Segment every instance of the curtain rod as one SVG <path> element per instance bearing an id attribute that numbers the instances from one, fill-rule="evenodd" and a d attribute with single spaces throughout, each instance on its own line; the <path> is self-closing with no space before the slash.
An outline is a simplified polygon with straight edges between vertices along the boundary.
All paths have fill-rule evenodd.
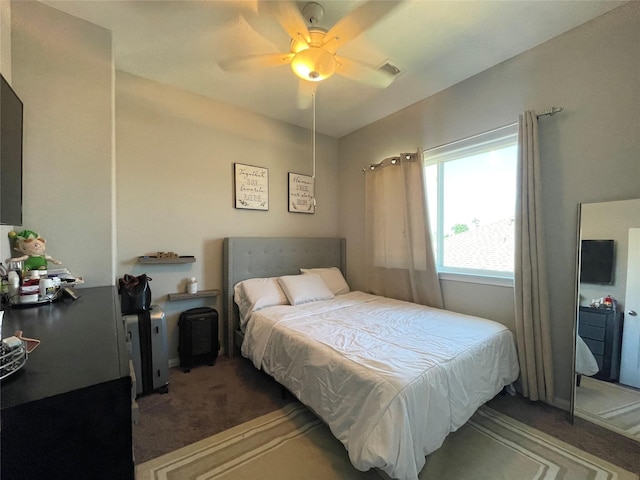
<path id="1" fill-rule="evenodd" d="M 413 161 L 417 159 L 417 153 L 403 153 L 398 156 L 389 157 L 376 164 L 370 164 L 362 168 L 362 172 L 365 173 L 369 170 L 372 171 L 378 168 L 381 168 L 388 165 L 394 165 L 399 164 L 402 160 L 407 161 Z"/>
<path id="2" fill-rule="evenodd" d="M 476 134 L 466 138 L 449 142 L 427 149 L 426 151 L 428 151 L 452 145 L 459 142 L 469 140 L 474 138 L 480 136 L 499 131 L 499 130 L 515 126 L 519 123 L 517 121 L 509 124 L 505 125 L 483 132 Z M 543 116 L 552 116 L 563 111 L 563 107 L 552 107 L 541 114 L 537 114 L 536 117 L 539 118 Z"/>
<path id="3" fill-rule="evenodd" d="M 556 107 L 554 106 L 544 112 L 540 114 L 536 115 L 538 119 L 539 118 L 543 116 L 554 116 L 554 115 L 563 111 L 563 107 Z"/>
<path id="4" fill-rule="evenodd" d="M 518 124 L 518 121 L 512 123 L 470 136 L 464 139 L 453 141 L 430 148 L 428 151 L 447 146 L 466 140 L 472 139 L 479 136 L 498 131 L 502 129 L 512 127 Z M 386 160 L 391 164 L 396 164 L 400 162 L 400 157 L 389 157 L 376 164 L 371 164 L 363 168 L 361 172 L 365 173 L 369 170 L 374 170 L 379 167 L 383 167 Z M 535 115 L 537 119 L 544 116 L 548 116 L 552 117 L 558 113 L 562 112 L 565 108 L 552 106 L 552 107 L 540 114 Z"/>

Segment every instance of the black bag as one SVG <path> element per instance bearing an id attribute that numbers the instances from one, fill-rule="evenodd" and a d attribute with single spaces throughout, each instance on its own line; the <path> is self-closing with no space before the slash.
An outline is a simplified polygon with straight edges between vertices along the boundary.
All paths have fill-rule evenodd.
<path id="1" fill-rule="evenodd" d="M 190 371 L 191 367 L 197 363 L 206 363 L 214 366 L 220 345 L 218 338 L 218 314 L 215 309 L 207 307 L 201 307 L 188 310 L 181 313 L 178 321 L 179 329 L 179 345 L 178 349 L 180 360 L 180 365 L 185 373 Z"/>
<path id="2" fill-rule="evenodd" d="M 118 284 L 118 291 L 120 295 L 121 303 L 121 314 L 132 314 L 142 312 L 149 310 L 151 302 L 151 292 L 149 283 L 152 279 L 145 274 L 138 276 L 134 276 L 125 274 L 123 278 L 119 279 Z"/>

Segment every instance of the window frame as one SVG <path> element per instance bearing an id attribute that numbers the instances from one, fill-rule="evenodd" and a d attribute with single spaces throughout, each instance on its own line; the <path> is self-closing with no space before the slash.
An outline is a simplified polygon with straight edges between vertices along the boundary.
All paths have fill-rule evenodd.
<path id="1" fill-rule="evenodd" d="M 460 267 L 444 266 L 444 251 L 441 247 L 444 243 L 445 236 L 444 227 L 444 190 L 442 180 L 445 163 L 459 160 L 494 150 L 518 145 L 518 124 L 514 123 L 457 141 L 423 151 L 423 166 L 425 173 L 425 190 L 427 182 L 427 167 L 436 165 L 437 173 L 437 190 L 436 194 L 437 208 L 437 214 L 435 219 L 436 233 L 431 229 L 431 220 L 428 225 L 434 242 L 434 255 L 437 271 L 440 278 L 444 280 L 455 280 L 473 283 L 479 283 L 503 286 L 513 285 L 514 271 L 509 272 Z M 432 195 L 427 191 L 427 196 Z M 517 152 L 515 160 L 517 163 Z"/>

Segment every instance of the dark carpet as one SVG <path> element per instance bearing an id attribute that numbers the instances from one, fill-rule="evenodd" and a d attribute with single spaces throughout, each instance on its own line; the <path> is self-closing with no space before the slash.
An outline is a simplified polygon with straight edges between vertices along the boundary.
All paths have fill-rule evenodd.
<path id="1" fill-rule="evenodd" d="M 275 410 L 292 401 L 291 397 L 283 396 L 281 387 L 270 377 L 254 368 L 250 361 L 239 356 L 232 360 L 220 356 L 214 366 L 198 366 L 185 373 L 179 368 L 170 369 L 169 391 L 165 394 L 153 393 L 138 398 L 139 420 L 133 429 L 135 462 L 141 463 L 220 432 Z M 569 423 L 567 412 L 540 402 L 532 402 L 520 396 L 500 395 L 487 403 L 490 407 L 585 451 L 632 472 L 640 474 L 640 443 L 616 434 L 576 417 L 573 425 Z"/>
<path id="2" fill-rule="evenodd" d="M 258 370 L 245 358 L 237 357 L 232 360 L 220 356 L 214 366 L 202 365 L 193 367 L 189 373 L 184 373 L 181 368 L 170 368 L 169 388 L 167 394 L 153 393 L 138 397 L 139 419 L 133 428 L 134 455 L 136 463 L 141 463 L 275 410 L 290 402 L 291 398 L 283 398 L 281 387 L 270 377 Z"/>

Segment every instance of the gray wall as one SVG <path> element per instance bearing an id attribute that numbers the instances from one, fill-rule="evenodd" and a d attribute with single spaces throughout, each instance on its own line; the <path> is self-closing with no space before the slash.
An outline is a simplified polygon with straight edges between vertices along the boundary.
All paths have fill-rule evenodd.
<path id="1" fill-rule="evenodd" d="M 47 239 L 47 253 L 61 260 L 72 273 L 85 277 L 85 287 L 111 285 L 126 273 L 147 273 L 152 279 L 153 303 L 159 304 L 167 315 L 171 360 L 177 362 L 177 316 L 185 309 L 204 305 L 222 308 L 221 298 L 168 302 L 167 294 L 184 291 L 188 277 L 196 276 L 200 289 L 222 289 L 222 239 L 227 236 L 309 235 L 332 236 L 338 235 L 338 169 L 337 140 L 321 135 L 317 135 L 317 208 L 314 216 L 287 212 L 288 172 L 311 174 L 311 134 L 306 130 L 128 74 L 113 69 L 111 32 L 36 2 L 12 2 L 11 7 L 13 84 L 25 105 L 24 160 L 24 227 L 37 231 Z M 236 210 L 233 206 L 233 166 L 235 162 L 268 167 L 270 180 L 269 211 Z M 196 263 L 179 265 L 137 265 L 137 256 L 167 251 L 196 256 Z M 7 227 L 3 227 L 2 252 L 8 253 Z"/>
<path id="2" fill-rule="evenodd" d="M 176 355 L 178 343 L 177 321 L 180 311 L 197 306 L 216 306 L 222 313 L 222 298 L 168 302 L 166 293 L 185 291 L 187 279 L 195 275 L 201 289 L 222 289 L 222 243 L 225 236 L 335 236 L 338 232 L 338 194 L 337 141 L 321 135 L 317 136 L 317 206 L 315 215 L 289 213 L 287 208 L 288 172 L 311 174 L 312 169 L 309 131 L 122 72 L 116 73 L 117 200 L 117 273 L 119 277 L 127 273 L 146 273 L 152 278 L 151 289 L 155 300 L 167 314 L 171 354 Z M 234 209 L 233 166 L 235 162 L 269 168 L 269 211 Z M 194 255 L 197 263 L 182 265 L 138 265 L 136 257 L 158 251 L 173 251 L 182 255 Z"/>
<path id="3" fill-rule="evenodd" d="M 640 197 L 640 55 L 640 2 L 631 2 L 607 14 L 343 138 L 339 142 L 342 215 L 340 219 L 341 232 L 347 237 L 349 278 L 354 288 L 365 288 L 363 251 L 357 246 L 364 243 L 364 180 L 361 170 L 363 166 L 404 151 L 414 151 L 419 146 L 427 149 L 514 122 L 523 110 L 544 111 L 552 106 L 562 106 L 566 110 L 557 116 L 541 118 L 539 132 L 541 147 L 543 204 L 551 312 L 556 404 L 567 409 L 570 396 L 572 337 L 574 313 L 575 265 L 578 203 Z M 452 281 L 442 281 L 446 308 L 466 313 L 483 315 L 513 326 L 513 288 Z"/>
<path id="4" fill-rule="evenodd" d="M 115 191 L 112 175 L 115 167 L 114 143 L 114 91 L 111 34 L 106 30 L 35 2 L 12 2 L 12 63 L 13 87 L 24 103 L 23 227 L 37 232 L 47 240 L 47 253 L 63 262 L 74 274 L 84 276 L 88 286 L 112 285 L 114 276 L 113 259 L 115 249 L 113 224 L 114 214 L 113 196 Z"/>

